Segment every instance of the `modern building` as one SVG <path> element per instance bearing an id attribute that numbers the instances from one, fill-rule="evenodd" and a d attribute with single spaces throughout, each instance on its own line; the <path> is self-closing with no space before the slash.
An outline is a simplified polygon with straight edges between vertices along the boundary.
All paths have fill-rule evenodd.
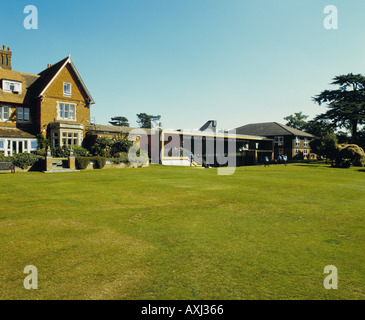
<path id="1" fill-rule="evenodd" d="M 273 159 L 273 140 L 267 137 L 246 135 L 237 135 L 233 133 L 223 132 L 217 132 L 217 121 L 210 120 L 197 130 L 184 130 L 180 129 L 176 130 L 168 130 L 146 129 L 114 126 L 96 125 L 91 125 L 87 133 L 88 140 L 92 143 L 98 138 L 102 137 L 114 139 L 127 134 L 131 140 L 138 141 L 141 148 L 147 151 L 152 163 L 160 163 L 166 165 L 180 165 L 185 166 L 192 165 L 189 157 L 192 152 L 195 166 L 205 164 L 212 166 L 219 166 L 223 162 L 222 158 L 234 157 L 234 162 L 237 166 L 257 164 L 266 156 Z"/>
<path id="2" fill-rule="evenodd" d="M 313 135 L 276 122 L 268 122 L 266 123 L 257 123 L 244 125 L 235 129 L 237 134 L 242 135 L 256 135 L 268 137 L 274 140 L 274 157 L 275 159 L 280 155 L 286 154 L 290 160 L 300 153 L 302 153 L 305 158 L 310 159 L 315 159 L 316 155 L 310 150 L 309 142 L 316 137 Z"/>
<path id="3" fill-rule="evenodd" d="M 50 139 L 52 147 L 75 145 L 80 146 L 85 136 L 86 131 L 90 124 L 90 107 L 94 101 L 75 66 L 70 56 L 53 65 L 48 65 L 46 69 L 36 75 L 12 70 L 12 52 L 4 46 L 0 53 L 0 151 L 5 155 L 12 155 L 16 153 L 36 151 L 37 147 L 36 135 L 41 134 L 46 138 Z"/>

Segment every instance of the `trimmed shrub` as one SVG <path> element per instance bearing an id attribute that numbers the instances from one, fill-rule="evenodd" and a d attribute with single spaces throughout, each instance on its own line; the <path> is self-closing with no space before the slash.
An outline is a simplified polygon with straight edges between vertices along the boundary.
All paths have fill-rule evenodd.
<path id="1" fill-rule="evenodd" d="M 13 158 L 12 160 L 12 157 L 8 157 L 4 156 L 1 152 L 0 155 L 0 162 L 12 162 Z"/>
<path id="2" fill-rule="evenodd" d="M 35 154 L 29 153 L 18 153 L 20 154 L 16 154 L 12 157 L 13 161 L 12 161 L 14 165 L 22 169 L 26 169 L 27 167 L 31 167 L 37 163 L 38 161 L 42 161 L 44 158 L 41 156 Z"/>
<path id="3" fill-rule="evenodd" d="M 76 160 L 75 158 L 77 168 L 82 170 L 86 169 L 90 162 L 90 159 L 93 159 L 89 157 L 76 157 Z"/>
<path id="4" fill-rule="evenodd" d="M 97 169 L 101 169 L 104 168 L 104 167 L 106 163 L 106 158 L 104 157 L 99 156 L 95 156 L 95 157 L 88 158 L 91 160 L 89 161 L 93 161 L 95 162 L 95 166 Z"/>

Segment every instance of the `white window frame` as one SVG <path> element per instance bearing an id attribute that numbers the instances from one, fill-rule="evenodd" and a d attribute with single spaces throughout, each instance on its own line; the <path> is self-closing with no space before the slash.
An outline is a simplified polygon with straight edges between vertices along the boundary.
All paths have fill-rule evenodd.
<path id="1" fill-rule="evenodd" d="M 67 97 L 71 97 L 72 95 L 72 84 L 67 82 L 63 82 L 63 96 Z M 70 90 L 67 90 L 68 89 Z"/>
<path id="2" fill-rule="evenodd" d="M 295 144 L 296 146 L 300 146 L 300 139 L 301 141 L 300 137 L 296 136 L 295 140 Z"/>
<path id="3" fill-rule="evenodd" d="M 308 147 L 308 142 L 309 142 L 307 138 L 304 138 L 304 147 Z"/>
<path id="4" fill-rule="evenodd" d="M 57 120 L 76 121 L 76 111 L 77 105 L 72 103 L 62 102 L 57 102 Z M 68 105 L 67 117 L 65 117 L 65 106 Z M 70 117 L 71 111 L 70 113 L 71 107 L 70 109 L 71 105 L 73 108 L 73 116 L 72 118 Z M 61 105 L 63 110 L 62 111 L 62 115 L 61 112 Z"/>
<path id="5" fill-rule="evenodd" d="M 82 132 L 76 131 L 63 130 L 59 132 L 58 141 L 59 148 L 60 147 L 77 146 L 81 146 L 82 138 Z"/>
<path id="6" fill-rule="evenodd" d="M 7 80 L 3 80 L 2 85 L 3 91 L 6 92 L 10 92 L 10 93 L 14 92 L 21 94 L 22 92 L 22 83 L 17 81 Z"/>
<path id="7" fill-rule="evenodd" d="M 11 114 L 11 108 L 7 106 L 0 106 L 0 120 L 1 122 L 5 122 L 8 121 Z M 4 114 L 4 108 L 7 108 L 7 116 L 5 119 Z"/>

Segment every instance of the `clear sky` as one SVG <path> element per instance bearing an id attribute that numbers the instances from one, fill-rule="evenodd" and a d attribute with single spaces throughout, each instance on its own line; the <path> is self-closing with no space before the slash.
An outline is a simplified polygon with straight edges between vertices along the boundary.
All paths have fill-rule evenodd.
<path id="1" fill-rule="evenodd" d="M 328 88 L 332 78 L 338 74 L 357 73 L 365 74 L 365 0 L 181 0 L 107 0 L 101 1 L 61 0 L 18 0 L 2 3 L 0 14 L 1 24 L 0 43 L 10 47 L 13 52 L 13 70 L 36 74 L 45 69 L 48 63 L 54 64 L 70 54 L 83 79 L 96 102 L 91 112 L 97 123 L 106 125 L 112 116 L 126 116 L 132 126 L 136 126 L 136 114 L 142 112 L 160 116 L 164 128 L 198 128 L 208 120 L 217 120 L 219 128 L 229 129 L 249 123 L 274 121 L 285 123 L 283 117 L 301 111 L 311 117 L 326 110 L 312 103 L 311 97 Z M 26 30 L 22 24 L 27 15 L 23 13 L 24 7 L 30 4 L 38 8 L 38 30 Z M 326 5 L 335 5 L 338 10 L 338 30 L 326 30 L 322 24 L 327 15 L 323 12 Z"/>

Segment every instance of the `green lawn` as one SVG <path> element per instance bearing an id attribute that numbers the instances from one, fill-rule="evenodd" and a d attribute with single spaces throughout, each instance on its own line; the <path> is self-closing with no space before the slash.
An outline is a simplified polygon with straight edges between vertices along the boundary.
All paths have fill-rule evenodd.
<path id="1" fill-rule="evenodd" d="M 292 164 L 287 166 L 253 167 L 238 168 L 232 176 L 218 176 L 216 169 L 153 166 L 139 169 L 110 169 L 58 174 L 26 173 L 0 174 L 0 299 L 365 299 L 365 293 L 365 171 L 358 168 L 336 169 L 323 165 Z M 331 264 L 338 268 L 339 290 L 327 290 L 323 288 L 324 267 Z M 38 267 L 38 290 L 24 290 L 24 268 L 27 264 Z"/>

